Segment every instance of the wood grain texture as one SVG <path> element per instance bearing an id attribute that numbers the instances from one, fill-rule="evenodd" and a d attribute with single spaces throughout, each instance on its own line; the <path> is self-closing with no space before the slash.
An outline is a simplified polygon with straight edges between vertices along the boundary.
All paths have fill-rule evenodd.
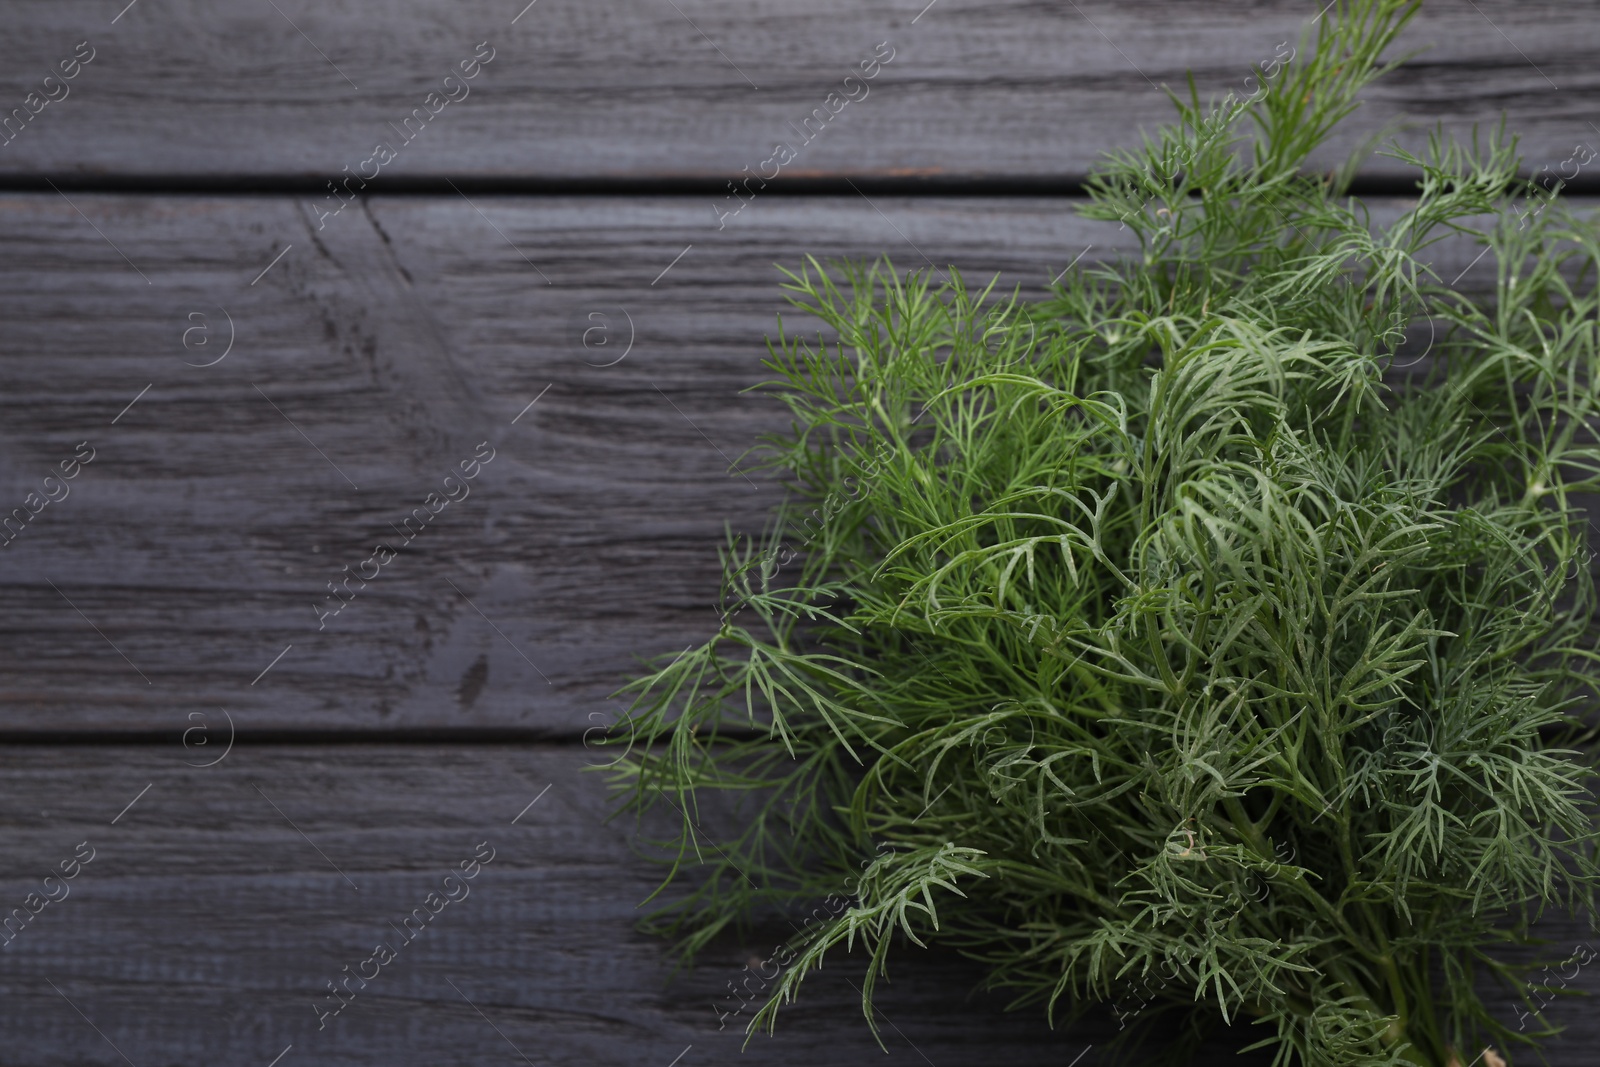
<path id="1" fill-rule="evenodd" d="M 1116 227 L 1088 227 L 1056 203 L 759 200 L 719 233 L 703 200 L 393 201 L 351 207 L 318 231 L 303 205 L 288 200 L 85 197 L 44 196 L 0 200 L 13 318 L 5 340 L 2 490 L 13 507 L 82 440 L 99 450 L 64 500 L 49 505 L 0 554 L 0 572 L 10 598 L 0 690 L 9 729 L 181 728 L 187 712 L 230 708 L 242 728 L 528 727 L 574 735 L 591 724 L 636 662 L 710 636 L 724 523 L 756 532 L 779 493 L 766 478 L 727 476 L 728 465 L 774 425 L 775 404 L 739 393 L 764 377 L 762 341 L 784 306 L 774 261 L 798 264 L 803 254 L 870 257 L 889 247 L 907 267 L 926 255 L 1037 286 L 1095 239 L 1113 247 Z M 399 547 L 397 528 L 482 441 L 498 451 L 461 502 L 449 505 L 334 618 L 327 583 L 357 572 L 380 540 Z M 249 281 L 289 245 L 289 252 L 254 286 Z"/>
<path id="2" fill-rule="evenodd" d="M 879 1001 L 888 1055 L 872 1044 L 852 988 L 860 969 L 845 957 L 807 983 L 803 999 L 782 1016 L 776 1037 L 759 1037 L 743 1055 L 733 1021 L 721 1030 L 713 1005 L 752 955 L 761 958 L 783 935 L 781 928 L 722 943 L 697 969 L 674 978 L 663 944 L 633 930 L 655 869 L 630 851 L 624 823 L 607 824 L 601 780 L 581 767 L 599 757 L 579 746 L 380 746 L 237 746 L 214 766 L 182 747 L 32 746 L 0 752 L 0 902 L 15 908 L 83 841 L 94 850 L 63 899 L 44 906 L 0 951 L 0 1064 L 53 1065 L 242 1063 L 264 1066 L 292 1044 L 280 1067 L 302 1064 L 604 1064 L 695 1067 L 719 1064 L 1101 1065 L 1115 1024 L 1098 1016 L 1054 1033 L 1030 1010 L 1004 1015 L 993 998 L 969 996 L 979 972 L 943 954 L 901 953 Z M 410 914 L 481 841 L 494 851 L 460 900 L 440 906 L 422 933 L 318 1030 L 327 982 L 353 969 Z M 1549 1048 L 1554 1067 L 1589 1065 L 1600 1025 L 1584 1004 L 1553 1008 L 1573 1030 Z M 1244 1041 L 1222 1035 L 1197 1067 L 1264 1063 L 1232 1054 Z M 1592 934 L 1554 920 L 1544 928 L 1562 954 Z M 1571 987 L 1596 991 L 1600 968 L 1581 970 Z"/>
<path id="3" fill-rule="evenodd" d="M 1190 69 L 1204 92 L 1235 90 L 1325 5 L 1311 0 L 1226 0 L 1198 5 L 1152 0 L 1050 4 L 967 0 L 786 3 L 698 0 L 586 4 L 560 0 L 474 0 L 445 7 L 417 1 L 250 4 L 139 3 L 116 19 L 97 1 L 20 4 L 0 40 L 0 114 L 9 114 L 80 41 L 89 40 L 95 58 L 0 151 L 0 175 L 225 177 L 246 175 L 332 178 L 366 158 L 482 40 L 495 52 L 460 102 L 446 104 L 374 182 L 441 175 L 530 180 L 618 178 L 726 180 L 767 158 L 885 40 L 895 52 L 862 99 L 843 108 L 786 169 L 786 175 L 1074 180 L 1104 151 L 1171 117 L 1163 86 L 1181 87 Z M 1370 104 L 1315 164 L 1332 165 L 1366 134 L 1395 121 L 1409 122 L 1413 145 L 1438 121 L 1460 134 L 1507 114 L 1535 169 L 1567 159 L 1575 142 L 1598 142 L 1600 7 L 1594 0 L 1430 0 L 1401 43 L 1423 53 L 1370 91 Z M 1393 173 L 1392 163 L 1374 159 L 1370 173 Z"/>
<path id="4" fill-rule="evenodd" d="M 778 406 L 747 394 L 782 301 L 772 263 L 892 252 L 899 267 L 961 268 L 1033 290 L 1068 263 L 1128 251 L 1124 233 L 1076 219 L 1067 200 L 879 197 L 872 183 L 981 181 L 1045 191 L 1080 179 L 1100 153 L 1169 118 L 1164 92 L 1192 68 L 1203 91 L 1234 90 L 1323 4 L 1317 0 L 860 3 L 692 0 L 212 4 L 69 0 L 11 5 L 0 38 L 1 187 L 67 191 L 0 196 L 0 520 L 26 508 L 0 555 L 0 730 L 12 734 L 183 733 L 183 743 L 0 746 L 0 916 L 14 913 L 81 841 L 96 850 L 66 897 L 0 938 L 0 1066 L 255 1064 L 906 1064 L 1100 1067 L 1115 1024 L 1101 1014 L 1062 1032 L 971 991 L 979 972 L 950 955 L 903 953 L 879 999 L 885 1051 L 861 1020 L 850 960 L 817 975 L 771 1037 L 742 1052 L 737 1019 L 721 1030 L 715 1003 L 788 929 L 725 938 L 694 971 L 675 977 L 663 944 L 633 929 L 656 870 L 633 852 L 577 737 L 618 710 L 607 697 L 642 657 L 671 653 L 711 633 L 723 526 L 755 532 L 781 490 L 727 468 L 778 421 Z M 1599 2 L 1430 0 L 1403 46 L 1430 50 L 1385 80 L 1315 165 L 1331 165 L 1365 134 L 1403 119 L 1411 144 L 1436 120 L 1457 133 L 1506 114 L 1535 170 L 1600 141 Z M 851 177 L 873 197 L 761 197 L 720 228 L 721 186 L 787 141 L 880 41 L 895 49 L 869 93 L 832 117 L 776 182 Z M 496 858 L 344 1011 L 317 1028 L 329 981 L 358 966 L 483 841 Z M 317 622 L 331 582 L 358 568 L 484 441 L 495 459 L 336 615 Z M 235 181 L 316 187 L 367 160 L 380 139 L 401 146 L 358 202 L 170 194 Z M 412 141 L 394 130 L 482 40 L 495 57 Z M 608 182 L 633 190 L 702 183 L 714 196 L 492 198 L 477 187 L 587 189 Z M 1548 1049 L 1554 1067 L 1592 1064 L 1600 1020 L 1583 1002 L 1552 1011 L 1573 1029 Z M 410 731 L 567 737 L 569 744 L 328 743 Z M 28 96 L 84 40 L 95 50 L 61 98 L 28 119 Z M 83 441 L 93 450 L 62 500 L 25 507 Z M 1558 919 L 1544 926 L 1557 958 L 1594 934 Z M 384 197 L 449 177 L 474 197 Z M 1224 1037 L 1196 1065 L 1252 1064 Z M 320 745 L 250 744 L 273 729 L 324 738 Z M 1473 252 L 1441 248 L 1449 278 Z M 151 195 L 98 195 L 139 182 Z M 1600 990 L 1593 966 L 1571 984 Z"/>
<path id="5" fill-rule="evenodd" d="M 188 715 L 228 709 L 241 730 L 516 729 L 573 737 L 618 710 L 607 698 L 646 657 L 674 653 L 714 631 L 723 525 L 757 534 L 781 491 L 767 477 L 727 473 L 760 433 L 782 425 L 775 402 L 741 392 L 764 378 L 762 341 L 785 308 L 774 263 L 891 252 L 901 268 L 958 263 L 968 276 L 1037 289 L 1081 253 L 1085 263 L 1127 251 L 1127 230 L 1082 220 L 1057 200 L 759 198 L 720 231 L 703 198 L 393 199 L 353 205 L 318 229 L 305 204 L 281 199 L 20 195 L 0 199 L 0 276 L 12 312 L 0 350 L 0 516 L 10 515 L 82 441 L 96 451 L 61 501 L 47 504 L 0 552 L 1 619 L 0 698 L 8 731 L 184 730 Z M 496 457 L 404 547 L 402 525 L 484 441 Z M 1448 279 L 1477 253 L 1463 244 L 1441 249 L 1438 270 Z M 376 544 L 402 549 L 372 577 Z"/>

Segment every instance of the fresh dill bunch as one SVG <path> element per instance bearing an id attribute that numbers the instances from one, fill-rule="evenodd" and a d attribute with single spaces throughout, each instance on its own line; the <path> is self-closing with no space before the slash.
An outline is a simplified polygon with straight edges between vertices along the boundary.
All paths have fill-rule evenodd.
<path id="1" fill-rule="evenodd" d="M 690 884 L 653 919 L 691 957 L 729 926 L 843 894 L 850 905 L 815 933 L 801 936 L 749 1030 L 768 1025 L 831 951 L 865 952 L 864 1013 L 894 943 L 951 945 L 987 966 L 988 983 L 1057 1018 L 1108 1003 L 1130 1039 L 1176 1034 L 1163 1054 L 1180 1062 L 1216 1023 L 1250 1022 L 1284 1067 L 1460 1066 L 1490 1042 L 1503 1047 L 1548 1036 L 1526 971 L 1501 958 L 1549 908 L 1591 914 L 1600 870 L 1583 720 L 1600 637 L 1581 495 L 1600 490 L 1598 230 L 1517 174 L 1515 143 L 1497 134 L 1466 149 L 1435 136 L 1424 154 L 1390 153 L 1417 173 L 1417 196 L 1395 219 L 1377 220 L 1345 190 L 1351 171 L 1309 175 L 1303 164 L 1376 75 L 1415 1 L 1345 0 L 1278 77 L 1248 101 L 1174 97 L 1179 122 L 1102 166 L 1082 214 L 1133 230 L 1137 256 L 1068 273 L 1041 302 L 874 264 L 786 271 L 790 301 L 822 323 L 814 337 L 780 331 L 767 362 L 792 424 L 763 445 L 796 494 L 759 540 L 729 535 L 720 627 L 708 639 L 633 682 L 622 752 L 608 766 L 624 811 L 663 811 L 675 827 L 665 888 L 691 862 Z M 1462 295 L 1431 270 L 1429 248 L 1466 234 L 1497 272 L 1492 294 Z M 738 830 L 707 838 L 699 805 L 714 794 L 733 798 Z M 1485 974 L 1528 1006 L 1520 1029 L 1479 999 Z"/>

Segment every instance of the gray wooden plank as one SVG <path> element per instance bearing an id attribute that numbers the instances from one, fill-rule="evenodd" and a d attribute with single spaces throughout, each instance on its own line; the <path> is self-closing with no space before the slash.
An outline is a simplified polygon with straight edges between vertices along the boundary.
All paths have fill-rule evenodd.
<path id="1" fill-rule="evenodd" d="M 0 617 L 0 729 L 182 731 L 189 715 L 227 709 L 241 730 L 519 729 L 573 737 L 617 707 L 607 699 L 644 657 L 673 653 L 713 632 L 723 526 L 758 533 L 780 490 L 765 477 L 728 475 L 728 465 L 775 425 L 775 403 L 740 392 L 766 376 L 759 363 L 783 305 L 774 263 L 892 252 L 901 268 L 956 262 L 972 277 L 1037 288 L 1073 260 L 1126 252 L 1127 230 L 1081 220 L 1061 201 L 1018 199 L 760 198 L 720 231 L 702 198 L 386 199 L 350 207 L 319 230 L 305 203 L 276 199 L 30 195 L 0 197 L 0 276 L 12 313 L 0 345 L 0 515 L 9 515 L 86 441 L 94 457 L 0 552 L 8 610 Z M 392 561 L 368 564 L 378 543 L 401 548 L 400 525 L 486 440 L 496 456 Z M 1442 249 L 1439 270 L 1448 279 L 1477 253 L 1459 245 Z M 351 575 L 347 604 L 334 616 L 328 584 Z"/>
<path id="2" fill-rule="evenodd" d="M 968 998 L 979 972 L 945 955 L 901 954 L 880 999 L 888 1055 L 871 1043 L 850 985 L 859 972 L 845 957 L 806 984 L 805 997 L 743 1055 L 734 1025 L 721 1029 L 714 1004 L 750 957 L 769 951 L 782 929 L 724 941 L 694 971 L 674 977 L 662 943 L 635 931 L 636 905 L 653 886 L 654 868 L 630 851 L 627 823 L 606 823 L 602 781 L 581 768 L 599 757 L 580 746 L 237 746 L 222 755 L 174 746 L 30 746 L 0 751 L 0 901 L 17 908 L 62 861 L 93 853 L 74 878 L 0 949 L 0 1063 L 33 1065 L 267 1063 L 292 1045 L 280 1064 L 515 1064 L 590 1063 L 701 1066 L 712 1064 L 1003 1063 L 1102 1067 L 1114 1022 L 1096 1017 L 1052 1033 L 1031 1010 L 1005 1015 L 989 997 Z M 359 966 L 415 907 L 437 908 L 424 934 L 402 947 L 336 1017 L 321 1017 L 327 982 Z M 1574 1028 L 1550 1049 L 1554 1067 L 1591 1063 L 1600 1023 L 1586 1005 L 1562 1003 L 1559 1018 Z M 491 849 L 493 857 L 449 904 L 427 904 L 448 870 Z M 1575 923 L 1555 921 L 1544 927 L 1559 949 L 1594 938 Z M 1199 1061 L 1201 1067 L 1241 1062 L 1224 1036 Z M 1587 968 L 1572 987 L 1596 991 L 1596 968 Z"/>
<path id="3" fill-rule="evenodd" d="M 741 1059 L 736 1029 L 721 1024 L 712 1002 L 763 942 L 727 943 L 693 974 L 667 985 L 672 968 L 661 943 L 635 932 L 636 905 L 652 887 L 652 868 L 630 855 L 621 825 L 605 826 L 599 779 L 578 770 L 588 757 L 582 748 L 236 748 L 214 768 L 186 768 L 194 753 L 172 748 L 32 749 L 4 754 L 3 899 L 21 901 L 36 879 L 87 840 L 95 852 L 64 900 L 48 907 L 5 948 L 0 1015 L 5 1063 L 118 1063 L 118 1049 L 135 1063 L 266 1063 L 292 1043 L 284 1064 L 518 1063 L 517 1049 L 538 1063 L 668 1064 L 692 1045 L 683 1067 L 713 1063 L 970 1062 L 976 1048 L 1002 1049 L 1020 1063 L 1050 1064 L 1090 1043 L 1073 1034 L 1053 1034 L 1035 1019 L 1001 1018 L 990 1004 L 963 1005 L 973 972 L 947 960 L 900 968 L 882 1008 L 895 1025 L 887 1060 L 852 1016 L 845 970 L 825 978 L 772 1039 Z M 337 1016 L 326 1020 L 315 1010 L 343 966 L 359 964 L 440 883 L 444 872 L 476 854 L 484 841 L 495 857 L 418 938 Z M 111 821 L 148 783 L 151 787 L 113 827 Z"/>
<path id="4" fill-rule="evenodd" d="M 40 109 L 0 151 L 0 175 L 336 176 L 370 158 L 376 141 L 394 141 L 398 154 L 373 181 L 448 175 L 519 179 L 688 178 L 721 182 L 758 165 L 818 107 L 839 111 L 784 169 L 786 175 L 1068 179 L 1082 175 L 1098 154 L 1171 116 L 1161 85 L 1181 86 L 1189 69 L 1207 91 L 1235 90 L 1325 5 L 1304 0 L 1227 0 L 1199 5 L 1156 0 L 1045 5 L 1019 0 L 898 0 L 869 4 L 824 0 L 803 5 L 712 0 L 591 5 L 551 0 L 472 0 L 447 6 L 410 0 L 363 5 L 142 3 L 117 15 L 103 4 L 72 0 L 17 7 L 0 42 L 0 111 Z M 1558 169 L 1578 141 L 1595 145 L 1600 83 L 1592 58 L 1600 38 L 1600 5 L 1542 0 L 1431 0 L 1402 43 L 1426 52 L 1372 91 L 1371 104 L 1317 166 L 1329 165 L 1367 133 L 1406 115 L 1419 132 L 1439 120 L 1460 133 L 1508 114 L 1534 165 Z M 403 146 L 394 131 L 482 41 L 494 52 L 490 62 Z M 828 104 L 828 96 L 883 41 L 894 56 L 852 104 Z M 94 57 L 64 86 L 42 80 L 85 40 Z M 1394 173 L 1381 159 L 1371 173 Z"/>
<path id="5" fill-rule="evenodd" d="M 641 657 L 679 649 L 710 634 L 724 521 L 756 532 L 779 494 L 767 479 L 728 477 L 726 467 L 771 426 L 775 405 L 739 392 L 762 378 L 763 341 L 784 307 L 773 262 L 897 249 L 907 267 L 927 256 L 1038 286 L 1093 241 L 1115 247 L 1115 227 L 1089 227 L 1056 202 L 759 201 L 720 233 L 703 200 L 392 201 L 351 208 L 318 231 L 303 205 L 286 200 L 79 196 L 71 204 L 49 194 L 0 199 L 5 281 L 16 309 L 4 340 L 0 483 L 13 507 L 85 439 L 96 452 L 59 503 L 50 504 L 0 552 L 0 580 L 9 594 L 0 685 L 7 729 L 181 728 L 188 712 L 229 708 L 242 728 L 527 727 L 576 734 Z M 460 503 L 450 504 L 332 618 L 327 584 L 360 570 L 379 540 L 400 547 L 397 528 L 482 441 L 498 450 Z"/>

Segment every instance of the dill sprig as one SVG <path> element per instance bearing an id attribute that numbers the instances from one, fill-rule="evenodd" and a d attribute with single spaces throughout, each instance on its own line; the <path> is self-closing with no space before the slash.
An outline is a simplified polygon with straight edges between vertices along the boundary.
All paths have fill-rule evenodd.
<path id="1" fill-rule="evenodd" d="M 1415 1 L 1345 0 L 1272 82 L 1247 101 L 1173 97 L 1179 120 L 1137 148 L 1113 153 L 1091 182 L 1084 215 L 1131 228 L 1138 255 L 1067 273 L 1041 302 L 863 263 L 785 271 L 791 301 L 823 329 L 769 340 L 770 391 L 786 403 L 792 424 L 763 445 L 802 503 L 781 508 L 763 538 L 728 537 L 722 623 L 710 639 L 633 682 L 624 751 L 609 767 L 626 809 L 666 811 L 675 827 L 665 888 L 692 861 L 698 873 L 653 919 L 691 958 L 725 928 L 850 890 L 850 907 L 804 938 L 749 1029 L 766 1024 L 836 948 L 866 953 L 863 1010 L 898 941 L 951 945 L 986 964 L 989 983 L 1056 1018 L 1108 1003 L 1136 1041 L 1158 1022 L 1179 1062 L 1214 1022 L 1254 1022 L 1279 1063 L 1324 1067 L 1462 1064 L 1488 1043 L 1532 1045 L 1554 1028 L 1514 1029 L 1481 1001 L 1476 979 L 1488 972 L 1534 1012 L 1541 988 L 1503 958 L 1549 907 L 1591 913 L 1600 870 L 1581 722 L 1598 643 L 1586 524 L 1576 496 L 1599 490 L 1597 228 L 1554 198 L 1536 215 L 1504 210 L 1531 189 L 1503 132 L 1464 148 L 1435 135 L 1424 154 L 1387 150 L 1417 173 L 1417 196 L 1395 219 L 1377 220 L 1345 190 L 1354 167 L 1312 175 L 1303 164 L 1376 75 Z M 1459 293 L 1431 269 L 1428 249 L 1457 234 L 1482 244 L 1497 281 L 1488 296 Z M 740 801 L 739 831 L 706 844 L 698 802 L 723 793 Z"/>

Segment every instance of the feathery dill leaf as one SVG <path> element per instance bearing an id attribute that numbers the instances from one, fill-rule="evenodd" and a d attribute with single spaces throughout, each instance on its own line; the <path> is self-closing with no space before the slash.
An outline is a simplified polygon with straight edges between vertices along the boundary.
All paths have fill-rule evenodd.
<path id="1" fill-rule="evenodd" d="M 1090 182 L 1084 216 L 1130 227 L 1140 250 L 1132 259 L 1069 271 L 1042 302 L 896 272 L 885 262 L 785 271 L 791 302 L 823 329 L 769 340 L 770 391 L 788 405 L 791 429 L 765 441 L 767 462 L 796 492 L 761 539 L 729 536 L 720 628 L 706 641 L 633 682 L 622 753 L 608 766 L 626 810 L 663 810 L 679 828 L 664 889 L 692 862 L 692 883 L 654 916 L 689 959 L 729 926 L 832 895 L 854 873 L 849 909 L 805 939 L 749 1028 L 768 1025 L 830 951 L 865 951 L 864 1014 L 893 943 L 942 943 L 985 963 L 990 984 L 1056 1017 L 1111 1002 L 1136 1038 L 1160 1021 L 1179 1062 L 1213 1021 L 1256 1023 L 1284 1067 L 1447 1066 L 1491 1042 L 1532 1044 L 1551 1029 L 1513 1030 L 1478 998 L 1476 976 L 1489 971 L 1533 1009 L 1536 988 L 1498 955 L 1549 908 L 1592 911 L 1600 871 L 1580 717 L 1598 650 L 1588 532 L 1576 495 L 1600 491 L 1598 228 L 1518 177 L 1515 144 L 1498 132 L 1468 148 L 1434 137 L 1424 155 L 1389 151 L 1418 175 L 1415 202 L 1381 224 L 1344 191 L 1350 170 L 1311 175 L 1304 161 L 1349 111 L 1418 4 L 1404 0 L 1342 0 L 1274 81 L 1249 101 L 1173 97 L 1179 120 L 1137 149 L 1114 152 Z M 1498 281 L 1488 296 L 1460 294 L 1430 269 L 1428 248 L 1463 233 L 1484 245 Z M 698 798 L 714 793 L 743 798 L 739 832 L 708 842 L 699 829 Z M 1549 201 L 1539 213 L 1505 210 L 1517 196 Z"/>

